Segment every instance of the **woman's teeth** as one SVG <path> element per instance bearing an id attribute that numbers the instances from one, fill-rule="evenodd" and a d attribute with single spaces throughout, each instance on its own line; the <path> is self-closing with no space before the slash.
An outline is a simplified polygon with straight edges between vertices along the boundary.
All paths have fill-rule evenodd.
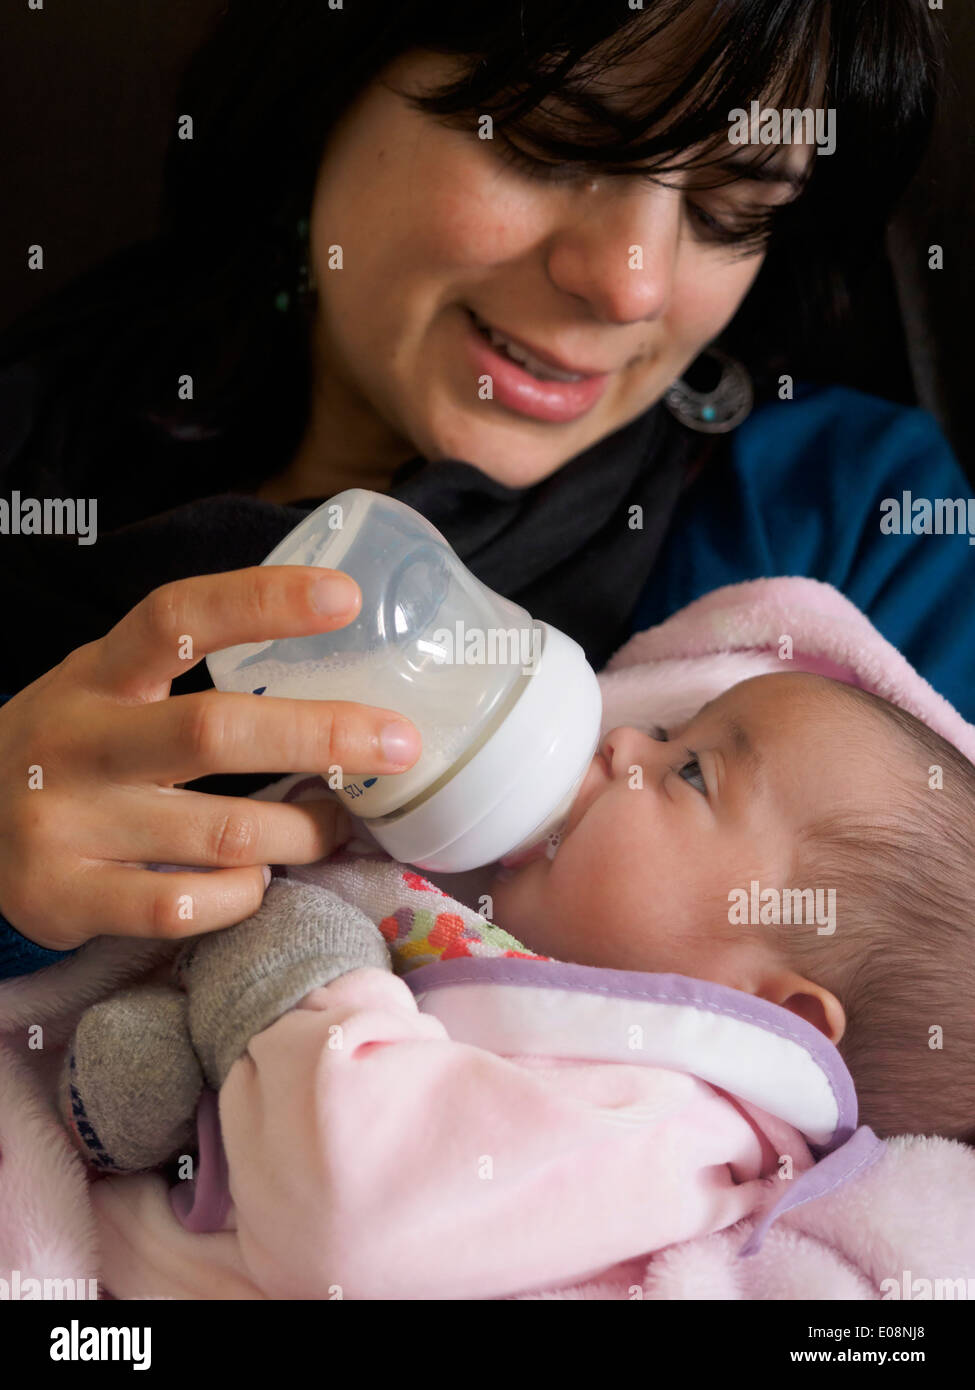
<path id="1" fill-rule="evenodd" d="M 576 382 L 585 379 L 583 375 L 562 371 L 542 362 L 520 345 L 510 341 L 496 330 L 485 324 L 474 316 L 474 324 L 494 347 L 503 350 L 506 355 L 539 379 L 569 382 Z"/>

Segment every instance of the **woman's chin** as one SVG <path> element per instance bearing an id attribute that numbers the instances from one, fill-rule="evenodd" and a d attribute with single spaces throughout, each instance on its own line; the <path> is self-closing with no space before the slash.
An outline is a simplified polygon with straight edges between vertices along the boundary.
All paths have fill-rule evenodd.
<path id="1" fill-rule="evenodd" d="M 530 487 L 551 476 L 604 433 L 584 434 L 564 425 L 558 427 L 521 418 L 493 403 L 462 404 L 451 399 L 449 407 L 444 402 L 432 412 L 428 430 L 412 432 L 424 446 L 418 450 L 432 462 L 459 461 L 467 463 L 495 482 L 513 489 Z M 559 430 L 547 439 L 539 430 Z"/>

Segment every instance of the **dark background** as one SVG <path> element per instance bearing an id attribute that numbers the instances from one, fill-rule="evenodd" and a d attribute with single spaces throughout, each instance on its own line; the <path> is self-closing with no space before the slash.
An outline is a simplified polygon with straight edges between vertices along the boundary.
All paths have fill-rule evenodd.
<path id="1" fill-rule="evenodd" d="M 184 62 L 223 11 L 221 0 L 45 0 L 45 10 L 29 11 L 26 0 L 6 0 L 0 39 L 0 176 L 4 210 L 0 230 L 0 331 L 20 312 L 118 248 L 154 233 L 163 154 L 173 125 L 175 89 Z M 810 363 L 810 375 L 844 383 L 896 400 L 922 404 L 938 416 L 964 467 L 975 482 L 975 353 L 969 326 L 975 313 L 974 231 L 975 221 L 975 4 L 970 0 L 946 0 L 942 20 L 950 39 L 942 112 L 931 149 L 890 231 L 887 256 L 879 259 L 860 295 L 851 329 Z M 46 257 L 43 273 L 26 269 L 26 247 L 42 243 Z M 927 247 L 936 243 L 945 247 L 945 270 L 929 271 Z"/>

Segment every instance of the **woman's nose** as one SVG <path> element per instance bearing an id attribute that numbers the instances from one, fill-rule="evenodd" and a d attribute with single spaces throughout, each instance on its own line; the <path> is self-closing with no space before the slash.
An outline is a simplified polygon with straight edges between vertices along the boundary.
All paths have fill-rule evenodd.
<path id="1" fill-rule="evenodd" d="M 634 189 L 627 180 L 616 180 L 617 188 L 608 179 L 592 194 L 580 193 L 580 199 L 591 196 L 591 206 L 581 214 L 577 202 L 572 202 L 572 218 L 550 244 L 546 269 L 557 288 L 585 301 L 592 314 L 602 322 L 618 324 L 639 323 L 661 317 L 670 306 L 675 278 L 682 212 L 682 194 L 676 189 L 653 186 L 647 189 Z M 622 368 L 624 362 L 605 364 Z"/>

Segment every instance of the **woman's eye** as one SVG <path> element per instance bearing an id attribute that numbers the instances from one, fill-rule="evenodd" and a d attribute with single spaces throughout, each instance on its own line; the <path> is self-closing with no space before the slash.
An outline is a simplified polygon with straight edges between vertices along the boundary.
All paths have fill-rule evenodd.
<path id="1" fill-rule="evenodd" d="M 702 240 L 730 247 L 739 247 L 745 252 L 757 254 L 766 246 L 770 238 L 772 217 L 774 209 L 762 208 L 750 214 L 740 214 L 736 225 L 723 223 L 700 205 L 688 202 L 688 214 Z"/>
<path id="2" fill-rule="evenodd" d="M 741 212 L 727 224 L 699 204 L 688 201 L 687 210 L 695 235 L 700 241 L 721 247 L 736 249 L 744 257 L 764 253 L 771 236 L 775 206 L 761 206 L 748 212 Z M 538 182 L 553 184 L 569 184 L 609 172 L 570 162 L 553 162 L 534 158 L 505 137 L 499 135 L 493 143 L 493 153 L 504 163 L 522 175 Z M 632 177 L 639 179 L 644 176 L 634 170 Z"/>
<path id="3" fill-rule="evenodd" d="M 693 756 L 678 769 L 678 775 L 688 782 L 704 795 L 707 796 L 707 787 L 701 771 L 699 760 Z"/>
<path id="4" fill-rule="evenodd" d="M 741 214 L 729 224 L 722 221 L 699 204 L 688 201 L 688 213 L 697 235 L 703 240 L 730 247 L 738 247 L 758 255 L 770 238 L 774 207 L 759 206 L 750 213 Z M 603 171 L 570 162 L 553 162 L 534 158 L 505 137 L 501 136 L 494 140 L 493 152 L 506 164 L 528 178 L 547 183 L 571 183 L 578 180 L 583 181 Z M 641 175 L 634 170 L 633 177 L 639 179 Z"/>
<path id="5" fill-rule="evenodd" d="M 698 204 L 688 202 L 688 211 L 690 215 L 704 231 L 720 238 L 725 236 L 732 235 L 731 230 L 722 223 L 709 212 Z"/>
<path id="6" fill-rule="evenodd" d="M 530 178 L 544 182 L 559 183 L 569 183 L 584 176 L 577 167 L 567 163 L 557 163 L 535 159 L 503 137 L 495 141 L 494 152 L 503 162 Z"/>

